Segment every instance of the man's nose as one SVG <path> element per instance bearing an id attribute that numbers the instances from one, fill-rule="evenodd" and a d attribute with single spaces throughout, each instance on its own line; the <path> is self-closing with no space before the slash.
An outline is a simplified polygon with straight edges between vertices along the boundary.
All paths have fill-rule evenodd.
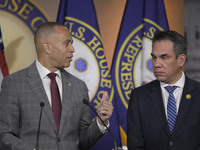
<path id="1" fill-rule="evenodd" d="M 70 50 L 73 54 L 75 51 L 75 50 L 72 44 L 70 46 Z"/>
<path id="2" fill-rule="evenodd" d="M 161 64 L 161 60 L 159 58 L 155 58 L 157 59 L 152 60 L 152 63 L 154 67 L 159 67 Z"/>

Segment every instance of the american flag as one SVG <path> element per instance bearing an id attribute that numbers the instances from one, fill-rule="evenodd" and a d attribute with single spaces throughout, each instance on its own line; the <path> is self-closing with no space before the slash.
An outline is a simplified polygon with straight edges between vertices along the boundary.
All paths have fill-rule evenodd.
<path id="1" fill-rule="evenodd" d="M 0 30 L 0 91 L 1 89 L 1 83 L 4 77 L 8 75 L 9 74 L 7 64 L 5 58 L 4 51 L 4 47 L 2 38 L 1 27 Z"/>

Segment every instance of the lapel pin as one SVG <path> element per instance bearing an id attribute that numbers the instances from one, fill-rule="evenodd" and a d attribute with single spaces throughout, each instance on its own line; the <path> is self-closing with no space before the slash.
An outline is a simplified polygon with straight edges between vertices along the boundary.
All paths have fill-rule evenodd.
<path id="1" fill-rule="evenodd" d="M 191 95 L 189 94 L 187 94 L 186 96 L 186 100 L 187 98 L 188 100 L 191 99 Z"/>
<path id="2" fill-rule="evenodd" d="M 67 83 L 67 87 L 68 85 L 70 88 L 71 84 L 72 83 Z"/>

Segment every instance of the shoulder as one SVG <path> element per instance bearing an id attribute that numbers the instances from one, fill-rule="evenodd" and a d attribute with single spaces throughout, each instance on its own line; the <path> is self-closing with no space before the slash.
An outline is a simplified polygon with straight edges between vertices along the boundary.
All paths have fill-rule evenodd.
<path id="1" fill-rule="evenodd" d="M 34 61 L 31 65 L 26 68 L 20 70 L 13 73 L 9 75 L 3 79 L 3 82 L 13 82 L 13 84 L 18 83 L 26 82 L 26 79 L 28 79 L 32 77 L 38 78 L 39 74 L 35 64 L 35 63 Z"/>
<path id="2" fill-rule="evenodd" d="M 156 80 L 154 80 L 144 85 L 142 85 L 132 90 L 138 92 L 143 92 L 143 93 L 148 90 L 154 89 L 155 88 L 160 87 L 160 82 Z"/>
<path id="3" fill-rule="evenodd" d="M 5 77 L 4 80 L 18 80 L 26 78 L 26 74 L 28 70 L 28 68 L 27 68 L 20 70 L 13 73 Z"/>
<path id="4" fill-rule="evenodd" d="M 156 80 L 154 80 L 144 85 L 140 86 L 136 88 L 131 91 L 130 99 L 138 99 L 136 98 L 141 99 L 148 99 L 151 94 L 151 93 L 159 91 L 158 92 L 160 91 L 160 82 Z"/>
<path id="5" fill-rule="evenodd" d="M 66 71 L 65 69 L 61 69 L 60 72 L 61 70 L 61 75 L 63 80 L 70 82 L 81 84 L 85 84 L 85 82 L 79 78 Z"/>
<path id="6" fill-rule="evenodd" d="M 20 70 L 13 73 L 9 75 L 4 78 L 3 79 L 1 86 L 2 87 L 2 91 L 4 90 L 9 91 L 22 90 L 22 87 L 26 87 L 24 86 L 27 85 L 27 80 L 29 77 L 27 75 L 28 69 L 26 68 L 21 70 Z"/>
<path id="7" fill-rule="evenodd" d="M 200 90 L 200 82 L 192 79 L 187 76 L 186 75 L 185 82 L 185 86 L 183 87 L 188 88 L 194 89 L 192 88 Z"/>

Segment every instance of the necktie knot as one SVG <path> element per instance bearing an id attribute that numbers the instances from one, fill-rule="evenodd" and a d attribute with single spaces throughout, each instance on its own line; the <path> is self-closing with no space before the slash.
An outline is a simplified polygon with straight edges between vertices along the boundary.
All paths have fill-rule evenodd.
<path id="1" fill-rule="evenodd" d="M 178 86 L 166 86 L 165 88 L 168 92 L 168 93 L 172 94 L 173 92 L 177 87 Z"/>
<path id="2" fill-rule="evenodd" d="M 50 73 L 47 75 L 51 80 L 55 80 L 55 78 L 57 74 L 55 73 Z"/>

